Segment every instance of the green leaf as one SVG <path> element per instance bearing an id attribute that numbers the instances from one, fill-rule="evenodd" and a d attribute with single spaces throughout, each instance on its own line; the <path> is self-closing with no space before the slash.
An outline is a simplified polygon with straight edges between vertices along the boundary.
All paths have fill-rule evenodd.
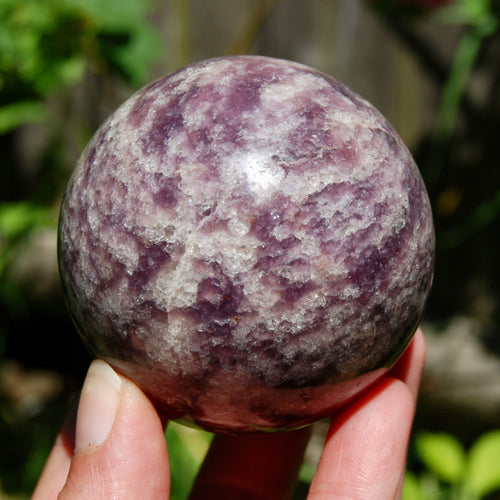
<path id="1" fill-rule="evenodd" d="M 48 95 L 52 91 L 64 85 L 75 83 L 83 76 L 86 62 L 83 56 L 77 55 L 66 60 L 59 61 L 51 66 L 40 72 L 34 85 L 34 88 L 42 95 Z"/>
<path id="2" fill-rule="evenodd" d="M 404 480 L 402 493 L 401 500 L 430 500 L 423 497 L 423 494 L 419 482 L 417 478 L 414 474 L 407 470 Z"/>
<path id="3" fill-rule="evenodd" d="M 135 85 L 143 84 L 148 78 L 151 64 L 160 57 L 162 44 L 160 37 L 148 21 L 147 14 L 150 8 L 150 0 L 108 0 L 104 3 L 100 0 L 66 0 L 67 7 L 75 10 L 79 15 L 87 18 L 87 24 L 93 26 L 94 30 L 93 35 L 96 43 L 94 47 L 96 52 L 93 56 L 98 63 L 104 61 L 107 70 L 111 69 Z"/>
<path id="4" fill-rule="evenodd" d="M 481 25 L 486 34 L 491 33 L 496 29 L 497 21 L 491 9 L 491 4 L 490 0 L 458 0 L 448 5 L 436 10 L 433 16 L 434 21 L 440 22 L 446 24 L 462 24 L 477 27 Z"/>
<path id="5" fill-rule="evenodd" d="M 159 36 L 154 32 L 146 27 L 136 30 L 128 43 L 124 45 L 116 47 L 115 50 L 109 53 L 111 59 L 129 79 L 134 84 L 142 84 L 148 77 L 151 64 L 156 60 L 161 53 L 161 41 Z"/>
<path id="6" fill-rule="evenodd" d="M 490 10 L 490 0 L 459 0 L 458 5 L 462 8 L 466 15 L 468 19 L 473 20 L 477 19 L 483 16 L 488 14 Z"/>
<path id="7" fill-rule="evenodd" d="M 0 134 L 3 134 L 12 130 L 26 123 L 38 123 L 43 122 L 46 117 L 46 108 L 43 102 L 37 101 L 22 101 L 0 107 Z"/>
<path id="8" fill-rule="evenodd" d="M 122 30 L 125 28 L 137 27 L 141 20 L 145 21 L 146 15 L 150 8 L 150 2 L 146 0 L 108 0 L 104 1 L 100 0 L 65 0 L 66 8 L 72 8 L 79 12 L 85 12 L 92 20 L 98 24 L 99 29 L 108 30 Z"/>
<path id="9" fill-rule="evenodd" d="M 500 488 L 500 430 L 496 430 L 485 434 L 476 441 L 471 448 L 469 453 L 468 466 L 466 471 L 465 480 L 468 489 L 479 496 L 483 496 L 492 492 Z"/>
<path id="10" fill-rule="evenodd" d="M 416 450 L 419 457 L 432 473 L 433 473 L 440 479 L 450 483 L 455 484 L 461 481 L 465 469 L 466 459 L 466 454 L 460 442 L 451 435 L 443 433 L 422 433 L 416 437 Z"/>
<path id="11" fill-rule="evenodd" d="M 16 203 L 6 203 L 0 204 L 0 236 L 8 238 L 14 238 L 20 235 L 24 232 L 33 227 L 37 227 L 50 226 L 55 224 L 55 219 L 50 210 L 45 207 L 34 205 L 28 202 L 18 202 Z"/>
<path id="12" fill-rule="evenodd" d="M 65 83 L 72 83 L 76 82 L 83 77 L 85 69 L 85 60 L 82 55 L 78 54 L 73 57 L 72 58 L 62 62 L 60 64 L 59 72 L 61 81 Z"/>
<path id="13" fill-rule="evenodd" d="M 306 462 L 305 462 L 301 465 L 299 473 L 299 477 L 298 477 L 300 481 L 305 483 L 310 484 L 312 481 L 316 472 L 316 466 L 310 463 Z"/>
<path id="14" fill-rule="evenodd" d="M 188 498 L 190 490 L 213 436 L 209 433 L 196 429 L 189 428 L 174 422 L 169 422 L 166 432 L 166 437 L 169 454 L 171 471 L 171 500 L 184 500 Z"/>

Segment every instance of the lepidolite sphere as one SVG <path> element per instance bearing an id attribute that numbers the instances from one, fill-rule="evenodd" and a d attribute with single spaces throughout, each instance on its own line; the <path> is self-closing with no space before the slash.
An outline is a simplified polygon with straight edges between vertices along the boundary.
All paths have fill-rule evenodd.
<path id="1" fill-rule="evenodd" d="M 186 67 L 142 89 L 122 105 L 97 132 L 82 155 L 69 182 L 62 205 L 59 233 L 60 270 L 69 306 L 78 330 L 91 351 L 137 383 L 166 418 L 188 420 L 214 432 L 294 428 L 326 416 L 385 374 L 409 342 L 419 322 L 432 279 L 434 237 L 430 205 L 417 167 L 399 136 L 375 108 L 333 78 L 294 62 L 255 56 L 239 56 L 204 61 Z"/>

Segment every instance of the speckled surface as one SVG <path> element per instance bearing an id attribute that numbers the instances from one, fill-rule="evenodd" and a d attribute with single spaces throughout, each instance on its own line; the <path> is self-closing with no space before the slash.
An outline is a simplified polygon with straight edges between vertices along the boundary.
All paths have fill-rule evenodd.
<path id="1" fill-rule="evenodd" d="M 69 306 L 79 330 L 94 355 L 103 357 L 142 386 L 168 418 L 189 418 L 211 430 L 292 427 L 322 417 L 383 373 L 407 345 L 419 321 L 432 278 L 434 239 L 430 206 L 418 169 L 397 133 L 371 105 L 332 78 L 307 67 L 281 60 L 250 56 L 216 59 L 194 64 L 144 88 L 124 103 L 96 134 L 82 155 L 69 183 L 61 210 L 59 245 L 60 268 Z"/>

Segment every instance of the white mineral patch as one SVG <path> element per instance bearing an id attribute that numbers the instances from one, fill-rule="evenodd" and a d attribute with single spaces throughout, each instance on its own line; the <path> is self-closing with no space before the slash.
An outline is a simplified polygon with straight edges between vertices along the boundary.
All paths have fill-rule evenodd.
<path id="1" fill-rule="evenodd" d="M 279 289 L 273 288 L 266 285 L 263 279 L 264 273 L 261 271 L 248 273 L 244 283 L 243 282 L 245 296 L 251 310 L 260 311 L 261 315 L 260 319 L 264 319 L 264 317 L 281 299 L 281 294 Z"/>
<path id="2" fill-rule="evenodd" d="M 249 184 L 255 196 L 260 198 L 267 193 L 271 194 L 280 184 L 285 175 L 283 169 L 273 163 L 266 158 L 260 155 L 254 153 L 250 153 L 243 156 L 235 155 L 230 160 L 233 166 L 246 175 Z"/>

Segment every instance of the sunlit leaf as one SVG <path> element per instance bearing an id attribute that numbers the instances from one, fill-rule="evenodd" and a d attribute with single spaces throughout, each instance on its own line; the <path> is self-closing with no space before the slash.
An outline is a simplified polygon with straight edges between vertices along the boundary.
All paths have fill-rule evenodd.
<path id="1" fill-rule="evenodd" d="M 149 74 L 150 64 L 161 54 L 161 40 L 154 32 L 148 29 L 137 30 L 131 38 L 128 44 L 121 47 L 117 47 L 112 54 L 114 61 L 126 75 L 130 79 L 132 83 L 139 84 L 146 80 Z"/>
<path id="2" fill-rule="evenodd" d="M 42 0 L 28 0 L 22 1 L 0 0 L 0 88 L 2 92 L 2 104 L 20 101 L 42 99 L 62 86 L 74 83 L 83 76 L 86 62 L 99 71 L 113 71 L 133 84 L 144 83 L 148 76 L 150 65 L 159 55 L 159 38 L 147 17 L 151 4 L 149 0 Z M 22 113 L 13 113 L 3 118 L 0 130 L 10 130 L 27 120 Z M 110 44 L 100 44 L 100 40 L 111 40 Z"/>
<path id="3" fill-rule="evenodd" d="M 407 472 L 405 476 L 404 481 L 402 493 L 401 500 L 430 500 L 423 497 L 419 482 L 416 476 L 412 472 Z"/>
<path id="4" fill-rule="evenodd" d="M 465 469 L 466 455 L 461 443 L 451 435 L 443 433 L 421 433 L 416 440 L 416 450 L 420 458 L 430 471 L 435 474 L 438 478 L 453 484 L 459 482 L 462 478 Z"/>
<path id="5" fill-rule="evenodd" d="M 304 462 L 301 466 L 298 479 L 302 482 L 309 484 L 312 482 L 314 476 L 316 471 L 316 467 L 312 464 L 307 462 Z"/>
<path id="6" fill-rule="evenodd" d="M 211 441 L 212 435 L 204 431 L 188 428 L 172 422 L 167 426 L 166 437 L 169 454 L 171 471 L 171 500 L 184 500 L 188 497 L 191 487 Z"/>
<path id="7" fill-rule="evenodd" d="M 478 439 L 471 448 L 469 454 L 468 466 L 466 472 L 465 481 L 470 491 L 471 491 L 479 496 L 483 496 L 492 492 L 500 488 L 500 430 L 496 430 L 485 434 Z"/>
<path id="8" fill-rule="evenodd" d="M 98 39 L 99 52 L 102 58 L 106 61 L 107 69 L 112 71 L 118 74 L 134 85 L 139 85 L 144 83 L 148 78 L 151 65 L 158 57 L 161 53 L 162 44 L 157 34 L 151 30 L 145 27 L 144 29 L 139 29 L 129 32 L 104 32 L 98 35 Z"/>
<path id="9" fill-rule="evenodd" d="M 22 101 L 0 107 L 0 134 L 13 130 L 21 125 L 28 123 L 38 123 L 43 122 L 46 117 L 46 108 L 43 102 L 37 101 Z"/>
<path id="10" fill-rule="evenodd" d="M 86 12 L 92 20 L 99 23 L 99 29 L 111 29 L 120 30 L 126 27 L 133 27 L 137 26 L 139 21 L 144 18 L 150 7 L 150 2 L 146 1 L 128 0 L 65 0 L 65 3 L 68 8 L 73 8 L 81 12 Z"/>
<path id="11" fill-rule="evenodd" d="M 55 219 L 49 209 L 26 202 L 21 202 L 17 203 L 6 203 L 0 204 L 0 235 L 4 237 L 11 238 L 18 236 L 30 228 L 34 227 L 49 226 L 55 223 Z"/>

